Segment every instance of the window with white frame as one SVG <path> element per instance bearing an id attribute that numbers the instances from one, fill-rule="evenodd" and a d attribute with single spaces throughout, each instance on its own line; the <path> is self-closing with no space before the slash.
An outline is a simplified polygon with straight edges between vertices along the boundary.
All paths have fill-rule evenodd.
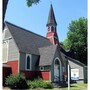
<path id="1" fill-rule="evenodd" d="M 43 71 L 44 70 L 44 66 L 40 66 L 40 71 Z"/>
<path id="2" fill-rule="evenodd" d="M 31 60 L 30 55 L 26 55 L 26 69 L 29 70 L 30 70 L 30 66 Z"/>

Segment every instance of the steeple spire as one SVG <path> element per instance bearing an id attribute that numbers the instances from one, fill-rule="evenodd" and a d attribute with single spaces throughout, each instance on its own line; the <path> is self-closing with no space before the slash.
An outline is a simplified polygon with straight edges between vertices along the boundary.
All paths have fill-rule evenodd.
<path id="1" fill-rule="evenodd" d="M 49 13 L 48 20 L 47 25 L 46 23 L 47 29 L 48 31 L 46 36 L 52 44 L 58 44 L 59 45 L 58 35 L 57 34 L 56 30 L 57 22 L 56 22 L 53 9 L 52 4 L 51 4 Z"/>
<path id="2" fill-rule="evenodd" d="M 52 24 L 56 26 L 57 24 L 57 22 L 56 22 L 53 9 L 52 5 L 51 3 L 49 14 L 47 23 L 46 27 L 47 26 Z"/>

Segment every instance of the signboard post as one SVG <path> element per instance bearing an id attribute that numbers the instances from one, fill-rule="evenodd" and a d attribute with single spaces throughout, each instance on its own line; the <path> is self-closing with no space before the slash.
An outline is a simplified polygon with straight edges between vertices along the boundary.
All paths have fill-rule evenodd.
<path id="1" fill-rule="evenodd" d="M 74 68 L 76 69 L 71 69 L 71 80 L 79 80 L 79 69 L 78 69 Z"/>
<path id="2" fill-rule="evenodd" d="M 70 68 L 68 63 L 68 90 L 70 90 Z"/>

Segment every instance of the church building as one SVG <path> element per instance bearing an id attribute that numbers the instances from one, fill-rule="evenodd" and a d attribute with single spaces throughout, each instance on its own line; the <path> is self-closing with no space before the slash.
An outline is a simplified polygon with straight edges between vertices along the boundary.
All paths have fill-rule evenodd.
<path id="1" fill-rule="evenodd" d="M 85 65 L 78 61 L 74 59 L 73 59 L 67 55 L 67 53 L 64 48 L 60 45 L 57 32 L 57 23 L 55 18 L 54 11 L 52 6 L 51 4 L 50 9 L 48 19 L 46 26 L 47 28 L 47 32 L 46 37 L 44 37 L 42 36 L 25 29 L 15 25 L 11 23 L 6 21 L 5 23 L 5 27 L 3 31 L 3 75 L 4 79 L 6 77 L 8 73 L 14 74 L 23 72 L 25 74 L 26 78 L 27 79 L 31 79 L 36 77 L 39 76 L 44 80 L 48 80 L 52 82 L 61 82 L 65 80 L 66 77 L 67 79 L 68 73 L 67 65 L 70 64 L 70 68 L 75 68 L 79 69 L 79 80 L 85 81 L 83 80 L 85 80 L 87 76 L 85 78 L 84 71 Z"/>

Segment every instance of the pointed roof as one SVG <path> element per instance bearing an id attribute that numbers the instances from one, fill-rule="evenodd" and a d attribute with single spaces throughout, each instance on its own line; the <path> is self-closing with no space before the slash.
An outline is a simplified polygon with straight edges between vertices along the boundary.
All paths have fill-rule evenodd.
<path id="1" fill-rule="evenodd" d="M 29 53 L 37 55 L 41 55 L 39 53 L 39 48 L 48 46 L 52 45 L 48 39 L 44 37 L 34 33 L 25 29 L 15 25 L 8 22 L 5 22 L 5 24 L 7 27 L 15 42 L 20 52 Z"/>
<path id="2" fill-rule="evenodd" d="M 57 22 L 56 22 L 54 13 L 53 8 L 51 3 L 49 14 L 47 24 L 46 26 L 50 25 L 54 24 L 52 25 L 57 25 Z"/>
<path id="3" fill-rule="evenodd" d="M 57 45 L 49 45 L 51 46 L 43 47 L 39 48 L 40 55 L 40 59 L 39 66 L 46 65 L 51 65 L 54 58 L 55 53 L 57 48 Z"/>

